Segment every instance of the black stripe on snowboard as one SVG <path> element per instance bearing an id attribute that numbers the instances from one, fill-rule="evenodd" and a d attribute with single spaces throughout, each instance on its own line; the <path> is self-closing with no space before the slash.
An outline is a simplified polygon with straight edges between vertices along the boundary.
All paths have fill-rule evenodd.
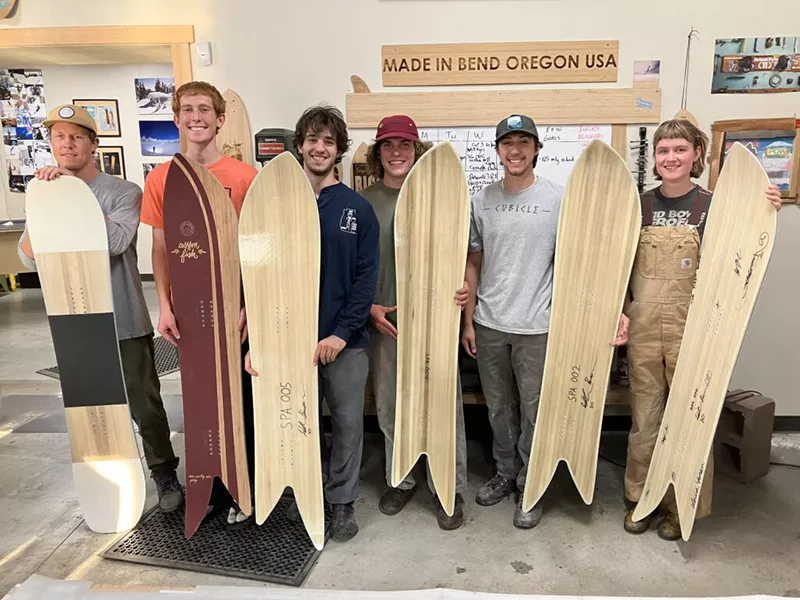
<path id="1" fill-rule="evenodd" d="M 48 317 L 56 355 L 64 404 L 66 408 L 126 404 L 126 392 L 119 354 L 117 335 L 113 313 L 95 313 L 52 316 Z"/>

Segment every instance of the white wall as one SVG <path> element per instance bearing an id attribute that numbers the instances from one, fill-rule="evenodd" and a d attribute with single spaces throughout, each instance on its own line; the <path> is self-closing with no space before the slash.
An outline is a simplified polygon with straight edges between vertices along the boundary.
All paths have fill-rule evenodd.
<path id="1" fill-rule="evenodd" d="M 197 39 L 212 41 L 214 64 L 209 67 L 195 66 L 195 78 L 238 91 L 247 106 L 254 132 L 263 127 L 292 127 L 304 108 L 324 100 L 343 108 L 351 74 L 361 75 L 374 91 L 380 91 L 380 46 L 389 43 L 411 43 L 605 39 L 620 40 L 619 86 L 631 86 L 634 59 L 661 59 L 662 117 L 671 117 L 680 107 L 686 37 L 691 25 L 701 33 L 693 45 L 689 89 L 689 107 L 706 131 L 715 119 L 792 116 L 800 109 L 800 94 L 738 95 L 710 95 L 715 37 L 800 36 L 800 2 L 783 3 L 777 20 L 775 11 L 753 9 L 752 1 L 730 0 L 724 3 L 678 0 L 668 3 L 642 2 L 638 0 L 300 0 L 286 1 L 242 0 L 171 0 L 126 0 L 82 6 L 57 0 L 26 0 L 9 26 L 45 26 L 173 23 L 194 25 Z M 786 206 L 779 216 L 778 240 L 733 380 L 733 385 L 755 388 L 776 399 L 779 415 L 800 415 L 800 370 L 795 367 L 800 331 L 800 318 L 795 308 L 800 292 L 800 209 Z M 370 138 L 372 131 L 352 131 L 356 143 Z"/>

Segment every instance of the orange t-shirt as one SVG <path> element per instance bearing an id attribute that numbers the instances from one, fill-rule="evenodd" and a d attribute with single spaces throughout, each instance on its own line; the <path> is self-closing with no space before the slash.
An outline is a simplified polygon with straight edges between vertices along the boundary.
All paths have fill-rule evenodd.
<path id="1" fill-rule="evenodd" d="M 256 168 L 225 155 L 220 160 L 205 167 L 217 178 L 229 194 L 238 218 L 247 192 L 258 172 Z M 147 177 L 144 189 L 140 221 L 153 227 L 163 229 L 163 205 L 166 180 L 171 161 L 167 161 L 154 168 Z"/>

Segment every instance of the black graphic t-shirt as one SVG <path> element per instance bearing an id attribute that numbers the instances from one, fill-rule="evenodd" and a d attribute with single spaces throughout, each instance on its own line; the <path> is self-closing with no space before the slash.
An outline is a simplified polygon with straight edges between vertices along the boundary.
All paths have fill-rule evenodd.
<path id="1" fill-rule="evenodd" d="M 702 239 L 712 193 L 696 184 L 691 191 L 679 197 L 668 198 L 662 195 L 659 187 L 645 192 L 641 195 L 643 224 L 655 226 L 684 226 L 695 225 L 698 229 L 698 233 Z M 651 212 L 647 215 L 649 206 L 653 206 Z"/>

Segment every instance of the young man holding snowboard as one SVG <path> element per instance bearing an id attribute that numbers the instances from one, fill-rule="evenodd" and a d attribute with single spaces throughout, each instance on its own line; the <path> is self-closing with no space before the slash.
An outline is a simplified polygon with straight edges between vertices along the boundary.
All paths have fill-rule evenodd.
<path id="1" fill-rule="evenodd" d="M 146 305 L 137 264 L 137 237 L 142 195 L 140 188 L 135 184 L 101 172 L 94 166 L 93 155 L 98 145 L 95 120 L 84 109 L 74 105 L 62 105 L 52 109 L 43 124 L 50 130 L 50 143 L 57 165 L 36 170 L 36 178 L 51 181 L 64 175 L 77 177 L 87 184 L 97 199 L 106 220 L 110 258 L 110 271 L 114 309 L 122 367 L 131 414 L 142 437 L 146 461 L 158 489 L 159 507 L 162 512 L 172 512 L 183 504 L 183 491 L 175 474 L 179 461 L 175 456 L 170 439 L 170 429 L 160 393 L 160 384 L 154 359 L 153 328 Z M 31 242 L 26 230 L 21 237 L 18 252 L 23 264 L 32 269 L 36 268 Z"/>
<path id="2" fill-rule="evenodd" d="M 641 534 L 648 530 L 655 514 L 634 523 L 632 516 L 643 489 L 654 450 L 681 344 L 699 260 L 704 228 L 712 194 L 692 181 L 704 172 L 708 137 L 687 119 L 662 122 L 654 135 L 654 173 L 661 185 L 642 194 L 642 229 L 624 313 L 630 318 L 628 349 L 628 366 L 633 424 L 629 436 L 625 478 L 625 503 L 628 510 L 624 522 L 625 530 L 633 534 Z M 678 540 L 681 535 L 674 490 L 671 485 L 661 505 L 663 517 L 658 527 L 658 536 L 666 540 Z M 713 451 L 708 460 L 698 502 L 697 519 L 710 514 L 713 477 Z M 781 205 L 780 191 L 773 185 L 767 189 L 767 198 L 778 211 Z M 670 262 L 655 260 L 651 257 L 669 257 Z"/>
<path id="3" fill-rule="evenodd" d="M 254 167 L 223 154 L 217 146 L 216 135 L 225 122 L 225 100 L 215 87 L 205 82 L 195 81 L 180 86 L 175 92 L 172 105 L 175 123 L 186 143 L 185 155 L 210 171 L 220 182 L 228 193 L 238 216 L 247 192 L 258 172 Z M 171 160 L 157 166 L 149 174 L 146 180 L 140 221 L 151 226 L 153 234 L 152 261 L 159 302 L 158 332 L 175 346 L 180 338 L 179 320 L 173 312 L 168 258 L 163 225 L 164 191 Z M 247 373 L 242 373 L 246 441 L 251 483 L 253 479 L 254 440 L 251 384 Z M 231 507 L 228 519 L 230 525 L 240 525 L 251 520 L 254 515 L 246 515 Z M 222 503 L 230 499 L 227 493 L 222 493 L 222 486 L 215 481 L 215 491 L 212 497 L 212 505 L 218 497 Z M 246 337 L 244 308 L 240 325 L 243 330 L 243 344 Z"/>
<path id="4" fill-rule="evenodd" d="M 519 494 L 512 524 L 517 528 L 530 529 L 539 523 L 542 513 L 541 501 L 526 513 L 521 507 L 537 412 L 548 337 L 557 231 L 563 187 L 533 174 L 541 147 L 538 131 L 532 119 L 524 115 L 512 115 L 498 123 L 496 130 L 496 150 L 505 170 L 503 179 L 489 185 L 472 198 L 471 234 L 466 273 L 470 296 L 464 315 L 462 342 L 467 352 L 476 358 L 493 434 L 493 452 L 497 465 L 496 475 L 478 490 L 475 502 L 484 506 L 494 505 L 513 493 Z M 622 317 L 615 345 L 626 341 L 627 318 Z"/>
<path id="5" fill-rule="evenodd" d="M 318 344 L 311 360 L 318 366 L 320 403 L 324 395 L 330 410 L 333 429 L 330 450 L 322 436 L 322 462 L 326 501 L 332 505 L 333 518 L 331 533 L 333 540 L 346 541 L 357 535 L 358 527 L 354 512 L 354 503 L 358 496 L 359 476 L 363 446 L 363 416 L 364 394 L 368 372 L 367 350 L 369 341 L 366 324 L 374 298 L 378 274 L 379 248 L 379 225 L 373 209 L 365 199 L 344 184 L 336 181 L 334 169 L 350 146 L 346 124 L 340 112 L 333 107 L 317 106 L 305 111 L 295 126 L 294 144 L 317 200 L 321 230 L 321 248 Z M 289 519 L 298 520 L 299 513 L 294 503 L 288 513 Z M 257 376 L 250 366 L 248 354 L 245 364 L 252 375 Z"/>
<path id="6" fill-rule="evenodd" d="M 374 144 L 370 147 L 367 160 L 371 173 L 379 180 L 361 192 L 374 208 L 380 224 L 380 266 L 375 303 L 371 306 L 369 323 L 370 343 L 369 356 L 379 425 L 385 437 L 386 480 L 389 487 L 380 499 L 379 508 L 384 514 L 394 515 L 400 512 L 416 491 L 416 484 L 412 472 L 395 488 L 391 486 L 391 478 L 396 401 L 397 361 L 396 294 L 394 239 L 394 216 L 400 189 L 412 167 L 431 145 L 420 141 L 416 125 L 409 116 L 399 115 L 383 118 L 378 126 Z M 466 442 L 460 376 L 457 385 L 456 454 L 456 498 L 454 514 L 448 517 L 436 495 L 428 469 L 428 485 L 437 502 L 437 523 L 442 530 L 454 530 L 463 524 L 463 495 L 466 490 Z M 455 293 L 456 304 L 463 307 L 469 298 L 466 285 Z"/>

